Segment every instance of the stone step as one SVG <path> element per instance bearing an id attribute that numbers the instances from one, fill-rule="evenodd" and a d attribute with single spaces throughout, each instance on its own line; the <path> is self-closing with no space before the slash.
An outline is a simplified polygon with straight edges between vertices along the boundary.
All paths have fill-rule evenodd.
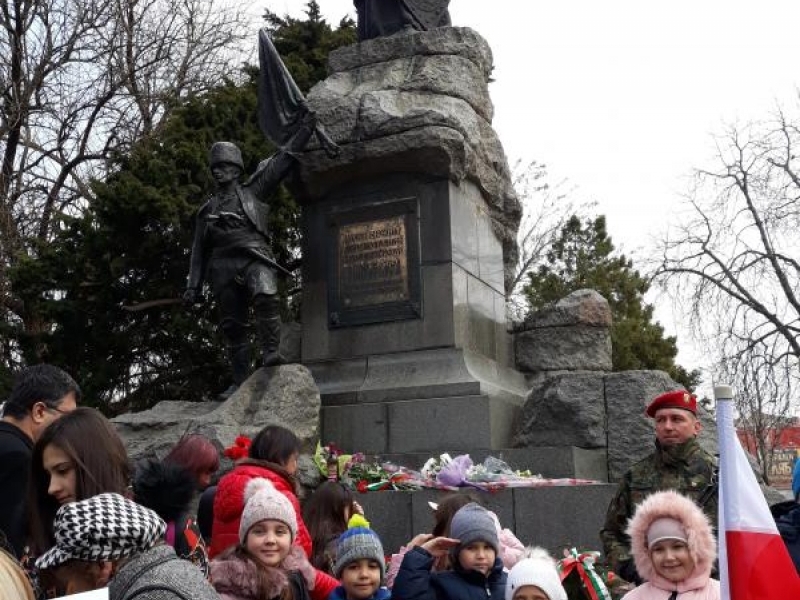
<path id="1" fill-rule="evenodd" d="M 508 489 L 490 493 L 464 488 L 489 509 L 496 513 L 502 526 L 511 530 L 526 545 L 539 545 L 545 547 L 555 556 L 561 556 L 563 548 L 576 547 L 580 549 L 602 550 L 599 535 L 608 505 L 617 488 L 609 483 L 584 486 L 568 486 Z M 394 553 L 416 534 L 430 532 L 433 525 L 432 510 L 427 502 L 438 502 L 449 493 L 435 490 L 422 490 L 410 492 L 371 492 L 357 495 L 357 500 L 363 507 L 372 527 L 379 535 L 383 543 L 386 554 Z"/>

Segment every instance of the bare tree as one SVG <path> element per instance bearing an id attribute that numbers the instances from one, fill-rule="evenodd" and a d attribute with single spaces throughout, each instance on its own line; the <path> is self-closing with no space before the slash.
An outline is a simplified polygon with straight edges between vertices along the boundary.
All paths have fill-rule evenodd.
<path id="1" fill-rule="evenodd" d="M 687 301 L 692 326 L 707 343 L 729 348 L 723 354 L 734 358 L 762 344 L 772 350 L 771 363 L 777 365 L 786 357 L 800 358 L 800 298 L 798 294 L 800 275 L 798 227 L 800 223 L 800 163 L 797 156 L 800 133 L 796 124 L 781 110 L 771 120 L 742 127 L 732 127 L 718 140 L 717 169 L 697 171 L 694 187 L 688 196 L 689 213 L 664 241 L 657 277 L 673 296 Z"/>
<path id="2" fill-rule="evenodd" d="M 565 178 L 552 183 L 545 164 L 534 161 L 527 163 L 519 161 L 513 167 L 513 184 L 523 206 L 523 215 L 518 232 L 519 258 L 512 282 L 511 293 L 507 301 L 509 316 L 512 320 L 522 320 L 528 310 L 523 289 L 528 280 L 527 276 L 544 258 L 548 248 L 557 237 L 570 217 L 576 214 L 581 216 L 587 213 L 594 203 L 576 199 L 576 188 Z"/>
<path id="3" fill-rule="evenodd" d="M 67 214 L 79 214 L 92 200 L 90 180 L 104 176 L 112 153 L 125 153 L 134 142 L 153 131 L 180 99 L 199 94 L 226 79 L 238 78 L 244 57 L 242 42 L 250 28 L 246 15 L 215 0 L 185 0 L 175 3 L 168 0 L 11 0 L 0 5 L 0 326 L 22 328 L 32 335 L 49 327 L 48 319 L 27 309 L 24 299 L 14 295 L 6 271 L 27 256 L 35 256 L 39 245 L 47 242 Z M 15 350 L 0 340 L 0 358 L 13 365 Z"/>
<path id="4" fill-rule="evenodd" d="M 770 485 L 770 475 L 774 460 L 774 455 L 784 430 L 793 423 L 789 416 L 797 406 L 794 395 L 797 374 L 795 365 L 792 360 L 785 358 L 778 364 L 774 364 L 774 350 L 763 343 L 750 344 L 731 358 L 721 357 L 715 375 L 716 380 L 732 384 L 736 388 L 735 405 L 738 415 L 737 428 L 745 434 L 755 455 L 760 473 L 766 483 Z"/>
<path id="5" fill-rule="evenodd" d="M 687 198 L 687 210 L 662 242 L 656 279 L 677 302 L 684 305 L 689 327 L 717 366 L 718 375 L 731 378 L 739 391 L 739 409 L 743 424 L 756 440 L 758 460 L 766 480 L 771 462 L 774 437 L 793 409 L 792 395 L 800 354 L 800 261 L 800 238 L 797 233 L 800 222 L 800 141 L 799 116 L 780 109 L 763 121 L 730 127 L 717 139 L 716 168 L 698 170 Z"/>

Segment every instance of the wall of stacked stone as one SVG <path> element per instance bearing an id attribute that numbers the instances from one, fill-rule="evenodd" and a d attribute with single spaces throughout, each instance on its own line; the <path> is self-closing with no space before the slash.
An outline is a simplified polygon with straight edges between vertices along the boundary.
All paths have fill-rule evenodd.
<path id="1" fill-rule="evenodd" d="M 662 371 L 634 371 L 612 372 L 611 313 L 607 300 L 594 290 L 578 290 L 550 307 L 541 310 L 513 327 L 513 342 L 517 369 L 525 374 L 531 389 L 526 399 L 513 443 L 514 447 L 574 447 L 606 453 L 608 481 L 616 482 L 633 463 L 653 451 L 653 424 L 644 414 L 645 405 L 657 394 L 682 387 Z M 702 445 L 716 453 L 716 427 L 709 415 L 703 412 L 704 430 L 700 437 Z"/>

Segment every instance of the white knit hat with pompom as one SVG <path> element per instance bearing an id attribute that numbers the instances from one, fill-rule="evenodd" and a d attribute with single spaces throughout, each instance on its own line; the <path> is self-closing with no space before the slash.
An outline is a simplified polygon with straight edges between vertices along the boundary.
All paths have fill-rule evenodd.
<path id="1" fill-rule="evenodd" d="M 542 547 L 527 548 L 522 557 L 508 573 L 505 600 L 512 600 L 515 592 L 520 588 L 526 586 L 536 586 L 546 594 L 550 600 L 567 600 L 567 595 L 561 583 L 555 560 Z"/>
<path id="2" fill-rule="evenodd" d="M 285 523 L 291 531 L 292 541 L 297 536 L 297 520 L 294 508 L 288 498 L 276 489 L 270 481 L 264 478 L 254 478 L 247 483 L 244 494 L 245 506 L 240 520 L 239 533 L 240 543 L 244 544 L 249 530 L 253 525 L 263 520 L 275 520 Z"/>

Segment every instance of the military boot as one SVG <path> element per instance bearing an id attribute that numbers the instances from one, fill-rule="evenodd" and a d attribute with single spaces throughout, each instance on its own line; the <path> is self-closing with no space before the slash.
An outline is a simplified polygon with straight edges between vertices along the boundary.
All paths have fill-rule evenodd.
<path id="1" fill-rule="evenodd" d="M 233 346 L 228 346 L 228 354 L 232 370 L 233 383 L 225 390 L 219 394 L 219 399 L 223 401 L 230 397 L 247 378 L 250 374 L 251 365 L 250 360 L 250 346 L 246 343 Z"/>
<path id="2" fill-rule="evenodd" d="M 284 357 L 280 353 L 281 329 L 281 321 L 279 316 L 272 316 L 268 317 L 258 316 L 256 319 L 256 329 L 262 352 L 262 366 L 269 367 L 283 364 L 286 362 Z"/>
<path id="3" fill-rule="evenodd" d="M 280 353 L 281 330 L 280 307 L 277 296 L 273 294 L 260 294 L 254 299 L 255 326 L 258 339 L 262 352 L 262 366 L 269 367 L 284 364 L 286 360 Z"/>

